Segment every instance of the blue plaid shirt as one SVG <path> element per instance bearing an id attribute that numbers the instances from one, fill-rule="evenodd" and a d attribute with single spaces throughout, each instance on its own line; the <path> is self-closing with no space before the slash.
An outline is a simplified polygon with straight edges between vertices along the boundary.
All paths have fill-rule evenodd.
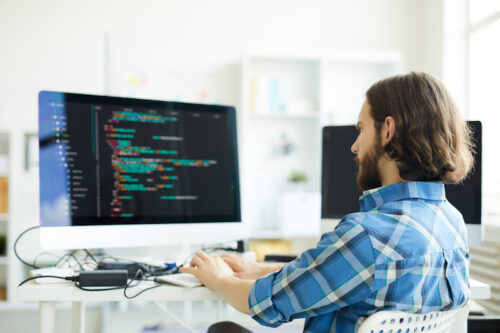
<path id="1" fill-rule="evenodd" d="M 422 313 L 459 307 L 470 299 L 468 278 L 469 258 L 465 225 L 461 213 L 445 199 L 444 184 L 429 182 L 403 182 L 365 192 L 360 199 L 361 211 L 347 215 L 342 219 L 334 231 L 323 234 L 317 246 L 302 253 L 300 258 L 287 264 L 279 271 L 271 273 L 257 280 L 248 296 L 251 316 L 262 325 L 274 327 L 297 318 L 306 318 L 304 332 L 354 332 L 367 317 L 380 310 L 398 310 L 415 313 Z"/>

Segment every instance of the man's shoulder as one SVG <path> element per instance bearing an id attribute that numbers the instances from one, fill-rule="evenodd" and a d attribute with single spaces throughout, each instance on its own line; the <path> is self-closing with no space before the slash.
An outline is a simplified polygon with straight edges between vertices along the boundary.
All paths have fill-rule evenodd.
<path id="1" fill-rule="evenodd" d="M 367 233 L 370 238 L 390 237 L 394 231 L 395 224 L 393 220 L 402 218 L 410 218 L 404 215 L 393 216 L 389 215 L 385 212 L 377 211 L 368 211 L 366 212 L 357 212 L 346 215 L 344 217 L 339 223 L 338 227 L 344 227 L 358 225 Z"/>
<path id="2" fill-rule="evenodd" d="M 334 231 L 331 231 L 338 237 L 345 235 L 354 234 L 363 234 L 371 237 L 372 230 L 371 226 L 378 223 L 374 222 L 377 218 L 375 212 L 356 212 L 345 215 L 339 222 L 336 226 Z"/>
<path id="3" fill-rule="evenodd" d="M 455 214 L 450 204 L 446 202 L 438 205 L 433 205 L 419 201 L 415 201 L 405 204 L 399 202 L 385 205 L 378 210 L 348 214 L 344 217 L 339 225 L 343 223 L 360 225 L 369 237 L 377 253 L 384 253 L 389 260 L 398 260 L 426 255 L 460 247 L 465 247 L 466 241 L 463 230 L 464 224 L 460 214 Z"/>
<path id="4" fill-rule="evenodd" d="M 345 215 L 339 223 L 339 226 L 341 223 L 350 224 L 358 224 L 366 229 L 370 229 L 370 225 L 372 225 L 375 221 L 379 221 L 383 220 L 387 218 L 383 212 L 377 211 L 369 211 L 365 212 L 356 212 Z"/>
<path id="5" fill-rule="evenodd" d="M 356 238 L 368 236 L 362 224 L 363 219 L 361 215 L 359 215 L 364 213 L 353 213 L 345 216 L 340 220 L 333 230 L 328 231 L 322 234 L 321 238 L 320 243 L 336 243 L 339 239 L 343 239 L 343 242 Z"/>

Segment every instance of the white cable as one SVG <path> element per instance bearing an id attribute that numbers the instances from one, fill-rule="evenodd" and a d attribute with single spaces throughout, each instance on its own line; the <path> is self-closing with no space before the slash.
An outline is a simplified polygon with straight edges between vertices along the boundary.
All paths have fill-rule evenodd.
<path id="1" fill-rule="evenodd" d="M 158 301 L 154 301 L 155 304 L 168 315 L 172 318 L 179 324 L 193 333 L 196 333 L 196 331 L 191 327 L 179 318 L 176 316 L 170 311 L 168 309 L 165 305 L 162 304 Z"/>

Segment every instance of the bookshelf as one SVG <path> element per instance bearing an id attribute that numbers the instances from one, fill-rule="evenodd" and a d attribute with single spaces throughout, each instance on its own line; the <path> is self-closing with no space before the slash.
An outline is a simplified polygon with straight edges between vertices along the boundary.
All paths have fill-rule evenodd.
<path id="1" fill-rule="evenodd" d="M 28 168 L 27 159 L 30 153 L 27 149 L 28 140 L 37 130 L 24 128 L 9 128 L 0 126 L 0 238 L 5 236 L 5 251 L 0 253 L 0 310 L 5 310 L 24 307 L 25 305 L 17 301 L 17 284 L 27 277 L 27 271 L 14 255 L 13 246 L 15 239 L 22 231 L 31 226 L 38 224 L 38 174 L 37 169 L 32 167 Z M 40 250 L 36 240 L 38 236 L 35 232 L 22 242 L 31 246 L 23 246 L 21 255 L 27 258 L 32 258 Z M 31 153 L 37 156 L 37 152 Z"/>
<path id="2" fill-rule="evenodd" d="M 321 127 L 328 125 L 338 125 L 355 124 L 367 89 L 378 80 L 397 73 L 401 70 L 402 58 L 400 52 L 364 50 L 353 51 L 255 50 L 244 55 L 241 66 L 239 121 L 239 133 L 243 207 L 243 218 L 247 222 L 250 237 L 263 238 L 318 237 L 320 218 L 316 211 L 321 207 L 313 203 L 319 196 L 321 184 L 321 152 L 322 148 Z M 302 173 L 307 181 L 300 184 L 300 190 L 288 181 L 293 172 Z M 311 221 L 303 221 L 304 228 L 297 228 L 297 221 L 290 223 L 289 216 L 311 216 Z M 283 209 L 291 200 L 295 200 L 294 214 L 283 214 Z"/>

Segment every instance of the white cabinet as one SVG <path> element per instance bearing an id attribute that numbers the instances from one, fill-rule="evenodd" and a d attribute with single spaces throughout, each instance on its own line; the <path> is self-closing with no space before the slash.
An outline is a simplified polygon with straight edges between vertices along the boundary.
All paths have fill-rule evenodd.
<path id="1" fill-rule="evenodd" d="M 243 212 L 243 217 L 249 229 L 250 237 L 261 238 L 271 238 L 286 237 L 287 224 L 286 215 L 280 209 L 285 194 L 299 186 L 304 193 L 321 193 L 321 128 L 326 125 L 336 125 L 355 124 L 367 89 L 377 80 L 396 74 L 400 69 L 401 57 L 398 52 L 359 51 L 353 52 L 283 52 L 259 51 L 247 54 L 242 61 L 241 78 L 241 101 L 239 111 L 239 130 Z M 305 211 L 295 213 L 305 218 L 317 216 L 319 208 L 314 205 L 304 205 Z M 297 185 L 289 181 L 290 177 L 297 173 L 307 180 Z M 307 234 L 308 221 L 304 221 L 304 234 Z M 294 223 L 294 234 L 299 230 Z"/>

